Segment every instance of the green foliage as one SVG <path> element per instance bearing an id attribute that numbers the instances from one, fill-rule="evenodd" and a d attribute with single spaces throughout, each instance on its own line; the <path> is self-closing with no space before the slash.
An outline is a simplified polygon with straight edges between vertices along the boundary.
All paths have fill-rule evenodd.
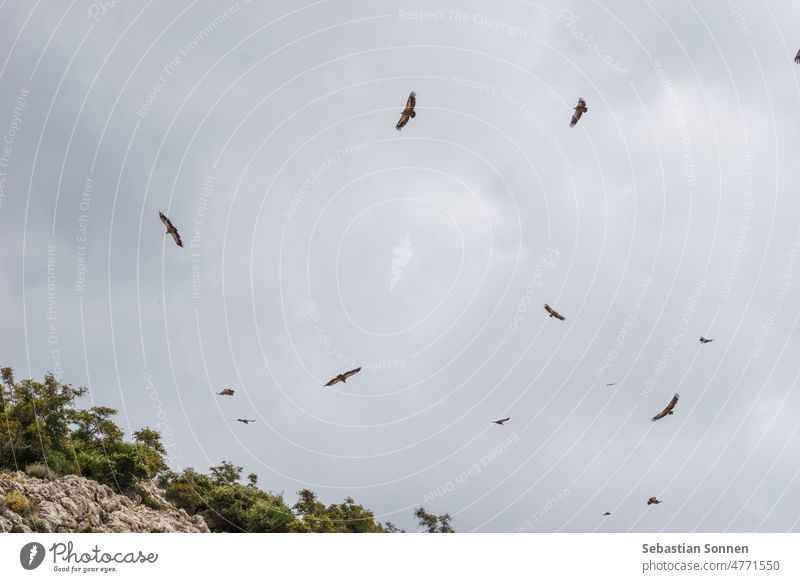
<path id="1" fill-rule="evenodd" d="M 42 463 L 32 463 L 27 466 L 25 470 L 26 474 L 32 477 L 44 480 L 53 480 L 59 477 L 57 473 Z"/>
<path id="2" fill-rule="evenodd" d="M 351 497 L 347 497 L 343 504 L 333 504 L 327 507 L 317 500 L 316 494 L 306 489 L 298 492 L 299 499 L 292 509 L 302 518 L 303 527 L 301 531 L 308 531 L 320 533 L 378 533 L 386 531 L 381 524 L 375 521 L 373 513 L 354 501 Z"/>
<path id="3" fill-rule="evenodd" d="M 3 501 L 6 506 L 14 512 L 21 516 L 28 517 L 33 511 L 33 505 L 29 499 L 23 494 L 15 490 L 8 492 L 3 498 Z"/>
<path id="4" fill-rule="evenodd" d="M 437 515 L 426 512 L 423 507 L 419 507 L 414 514 L 417 518 L 420 526 L 428 533 L 454 533 L 455 531 L 450 524 L 451 518 L 450 514 Z"/>
<path id="5" fill-rule="evenodd" d="M 112 420 L 117 411 L 109 407 L 75 408 L 76 400 L 87 392 L 85 388 L 76 388 L 58 381 L 51 375 L 46 375 L 43 382 L 28 380 L 15 381 L 11 368 L 1 368 L 2 384 L 0 391 L 0 423 L 8 436 L 0 441 L 0 467 L 12 469 L 19 467 L 33 468 L 31 475 L 79 474 L 108 485 L 122 492 L 129 491 L 137 481 L 152 478 L 166 469 L 165 450 L 156 431 L 146 428 L 133 433 L 134 442 L 125 442 L 122 429 Z"/>
<path id="6" fill-rule="evenodd" d="M 305 489 L 298 492 L 298 500 L 290 509 L 282 495 L 259 489 L 257 475 L 251 472 L 242 484 L 243 468 L 227 461 L 209 469 L 209 475 L 188 468 L 179 473 L 169 470 L 165 460 L 166 451 L 158 432 L 149 428 L 143 428 L 132 433 L 132 442 L 125 441 L 123 430 L 114 422 L 115 409 L 99 406 L 83 409 L 76 406 L 77 401 L 87 390 L 58 382 L 52 375 L 46 375 L 42 383 L 29 380 L 15 381 L 12 368 L 1 368 L 0 373 L 0 424 L 4 431 L 4 438 L 0 440 L 0 471 L 25 467 L 29 475 L 40 478 L 53 478 L 58 475 L 77 474 L 108 485 L 120 492 L 138 496 L 145 505 L 158 509 L 162 506 L 138 484 L 154 478 L 171 503 L 192 515 L 201 515 L 213 532 L 293 532 L 370 533 L 403 531 L 390 522 L 379 524 L 372 512 L 348 497 L 342 503 L 327 505 L 318 500 L 315 492 Z M 415 514 L 424 529 L 437 533 L 453 532 L 449 515 L 434 516 L 419 508 Z M 3 502 L 20 515 L 29 515 L 34 511 L 30 501 L 19 492 L 9 492 Z"/>

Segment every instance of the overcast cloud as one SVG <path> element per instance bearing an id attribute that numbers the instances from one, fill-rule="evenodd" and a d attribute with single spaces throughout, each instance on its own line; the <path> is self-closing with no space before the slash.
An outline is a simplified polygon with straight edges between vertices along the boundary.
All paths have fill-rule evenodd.
<path id="1" fill-rule="evenodd" d="M 296 490 L 310 486 L 329 504 L 350 495 L 385 519 L 414 530 L 413 508 L 451 514 L 458 531 L 799 531 L 799 354 L 800 222 L 797 113 L 800 67 L 792 62 L 800 43 L 797 5 L 750 0 L 695 2 L 392 2 L 387 0 L 292 2 L 76 2 L 3 3 L 0 9 L 0 224 L 2 228 L 2 364 L 37 379 L 48 371 L 90 389 L 85 402 L 117 407 L 126 433 L 146 425 L 162 431 L 175 468 L 206 468 L 226 458 L 259 474 L 261 484 L 294 502 Z M 401 133 L 393 129 L 410 90 L 418 94 L 417 115 Z M 182 250 L 163 234 L 159 210 L 170 216 L 184 239 Z M 321 387 L 331 376 L 358 365 L 363 372 L 333 390 Z M 682 395 L 674 416 L 650 422 L 676 391 Z M 579 96 L 589 109 L 574 129 L 568 123 Z M 545 301 L 567 316 L 564 322 L 546 318 Z M 214 395 L 225 387 L 237 390 L 231 399 Z M 664 503 L 647 508 L 653 494 Z M 489 422 L 509 415 L 504 427 Z"/>

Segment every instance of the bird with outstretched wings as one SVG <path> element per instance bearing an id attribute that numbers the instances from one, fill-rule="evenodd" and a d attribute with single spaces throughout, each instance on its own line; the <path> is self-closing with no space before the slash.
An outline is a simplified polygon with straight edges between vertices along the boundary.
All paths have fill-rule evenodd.
<path id="1" fill-rule="evenodd" d="M 570 123 L 570 127 L 574 127 L 578 122 L 581 119 L 582 115 L 588 111 L 588 108 L 585 100 L 581 97 L 578 102 L 578 104 L 575 108 Z"/>
<path id="2" fill-rule="evenodd" d="M 235 394 L 234 390 L 227 388 L 225 388 L 220 392 L 216 394 L 226 396 L 231 396 Z"/>
<path id="3" fill-rule="evenodd" d="M 658 498 L 654 496 L 650 498 L 649 498 L 646 505 L 659 504 L 661 503 L 661 500 L 657 499 Z"/>
<path id="4" fill-rule="evenodd" d="M 360 371 L 362 367 L 358 367 L 358 368 L 342 373 L 327 382 L 324 386 L 331 386 L 339 382 L 346 383 L 346 380 Z"/>
<path id="5" fill-rule="evenodd" d="M 501 426 L 502 426 L 511 419 L 508 417 L 506 418 L 500 419 L 490 422 Z"/>
<path id="6" fill-rule="evenodd" d="M 240 418 L 236 420 L 244 424 L 247 424 L 255 422 L 255 420 L 253 419 L 244 419 Z"/>
<path id="7" fill-rule="evenodd" d="M 795 62 L 796 63 L 800 64 L 800 50 L 799 50 L 794 60 Z"/>
<path id="8" fill-rule="evenodd" d="M 607 512 L 603 513 L 604 518 L 606 516 L 612 515 L 611 514 L 610 512 Z"/>
<path id="9" fill-rule="evenodd" d="M 405 108 L 402 113 L 400 118 L 396 125 L 396 129 L 400 130 L 408 123 L 410 119 L 416 116 L 415 108 L 416 102 L 416 94 L 413 90 L 409 95 Z"/>
<path id="10" fill-rule="evenodd" d="M 652 418 L 654 422 L 661 419 L 668 415 L 672 415 L 675 407 L 679 399 L 679 394 L 676 392 L 671 400 L 664 409 Z"/>
<path id="11" fill-rule="evenodd" d="M 700 342 L 704 344 L 707 343 L 714 341 L 714 339 L 712 338 L 707 338 L 703 336 L 702 335 L 699 339 Z"/>
<path id="12" fill-rule="evenodd" d="M 554 317 L 560 320 L 565 320 L 565 317 L 551 307 L 550 308 L 549 304 L 544 304 L 544 308 L 551 318 Z"/>
<path id="13" fill-rule="evenodd" d="M 170 234 L 173 238 L 175 242 L 179 247 L 183 246 L 180 235 L 168 217 L 161 212 L 159 212 L 159 216 L 161 220 L 164 224 L 166 228 L 166 234 Z"/>
<path id="14" fill-rule="evenodd" d="M 615 383 L 609 383 L 604 386 L 606 387 L 611 387 L 615 386 Z"/>

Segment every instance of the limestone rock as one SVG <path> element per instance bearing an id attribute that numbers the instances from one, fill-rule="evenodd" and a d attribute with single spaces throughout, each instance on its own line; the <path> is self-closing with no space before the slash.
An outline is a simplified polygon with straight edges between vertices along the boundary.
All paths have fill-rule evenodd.
<path id="1" fill-rule="evenodd" d="M 117 493 L 108 486 L 79 476 L 69 475 L 53 480 L 42 480 L 21 472 L 9 473 L 0 473 L 0 532 L 56 532 L 60 533 L 81 532 L 210 532 L 202 516 L 189 516 L 184 510 L 176 508 L 165 499 L 164 492 L 152 483 L 141 483 L 133 499 Z M 4 498 L 14 490 L 29 500 L 32 508 L 23 515 L 16 513 Z"/>

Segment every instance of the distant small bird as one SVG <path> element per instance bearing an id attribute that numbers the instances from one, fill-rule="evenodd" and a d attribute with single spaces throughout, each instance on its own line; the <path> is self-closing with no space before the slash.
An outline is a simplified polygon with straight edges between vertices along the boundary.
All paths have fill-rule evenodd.
<path id="1" fill-rule="evenodd" d="M 700 342 L 706 344 L 704 343 L 709 343 L 715 340 L 712 338 L 707 338 L 703 336 L 702 335 L 699 339 Z"/>
<path id="2" fill-rule="evenodd" d="M 362 367 L 358 367 L 358 368 L 348 371 L 338 375 L 334 378 L 327 382 L 324 386 L 331 386 L 339 382 L 346 383 L 346 380 L 360 371 Z"/>
<path id="3" fill-rule="evenodd" d="M 505 423 L 510 420 L 510 416 L 506 418 L 497 420 L 490 422 L 501 426 Z"/>
<path id="4" fill-rule="evenodd" d="M 246 424 L 252 423 L 256 421 L 253 419 L 243 419 L 239 418 L 238 421 L 243 423 Z"/>
<path id="5" fill-rule="evenodd" d="M 575 108 L 574 112 L 571 119 L 570 127 L 574 127 L 578 122 L 581 118 L 583 113 L 586 113 L 588 110 L 586 102 L 583 98 L 579 98 L 578 104 Z"/>
<path id="6" fill-rule="evenodd" d="M 400 130 L 408 123 L 411 118 L 415 118 L 416 114 L 415 110 L 416 100 L 416 94 L 413 90 L 409 96 L 407 100 L 406 106 L 401 115 L 401 117 L 396 125 L 396 129 Z"/>
<path id="7" fill-rule="evenodd" d="M 615 383 L 609 383 L 604 386 L 606 387 L 610 387 L 615 386 Z"/>
<path id="8" fill-rule="evenodd" d="M 679 394 L 675 393 L 672 399 L 664 409 L 651 419 L 655 422 L 668 415 L 673 415 L 673 410 L 677 403 L 679 399 Z"/>
<path id="9" fill-rule="evenodd" d="M 647 501 L 647 505 L 658 504 L 662 503 L 660 502 L 662 501 L 658 499 L 654 496 L 653 496 Z"/>
<path id="10" fill-rule="evenodd" d="M 796 63 L 800 64 L 800 52 L 799 50 L 795 58 L 795 63 Z"/>
<path id="11" fill-rule="evenodd" d="M 170 234 L 173 238 L 175 242 L 179 247 L 183 246 L 180 235 L 177 230 L 173 225 L 169 218 L 164 215 L 163 212 L 159 212 L 159 216 L 161 220 L 164 224 L 166 228 L 166 234 Z"/>
<path id="12" fill-rule="evenodd" d="M 230 396 L 234 395 L 234 390 L 227 388 L 225 389 L 224 389 L 220 392 L 216 394 L 226 396 Z"/>
<path id="13" fill-rule="evenodd" d="M 607 512 L 603 513 L 604 518 L 606 516 L 612 515 L 611 514 L 610 512 Z"/>
<path id="14" fill-rule="evenodd" d="M 544 304 L 544 308 L 547 312 L 551 318 L 554 317 L 560 320 L 565 320 L 565 317 L 560 314 L 560 313 L 556 311 L 547 304 Z"/>

